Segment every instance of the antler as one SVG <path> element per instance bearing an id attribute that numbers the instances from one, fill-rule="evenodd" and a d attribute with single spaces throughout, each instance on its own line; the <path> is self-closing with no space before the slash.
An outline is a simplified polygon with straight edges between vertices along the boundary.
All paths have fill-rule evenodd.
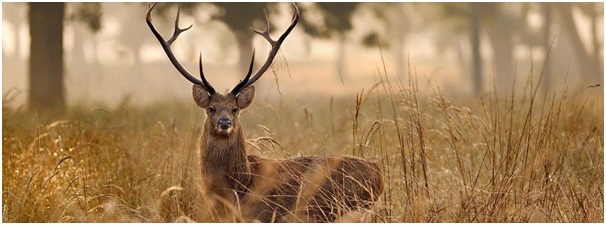
<path id="1" fill-rule="evenodd" d="M 216 92 L 212 86 L 208 82 L 205 78 L 202 68 L 202 64 L 201 55 L 200 56 L 199 64 L 201 81 L 198 79 L 191 75 L 178 61 L 172 52 L 170 46 L 177 38 L 181 33 L 190 29 L 193 25 L 183 29 L 179 28 L 178 24 L 179 22 L 180 6 L 178 9 L 176 18 L 175 23 L 175 29 L 172 37 L 167 41 L 163 38 L 155 28 L 152 22 L 151 13 L 157 3 L 154 3 L 148 7 L 146 21 L 152 32 L 157 39 L 160 43 L 164 51 L 176 69 L 188 80 L 193 83 L 201 86 L 211 95 L 215 94 Z"/>
<path id="2" fill-rule="evenodd" d="M 254 60 L 254 50 L 253 53 L 253 59 L 250 66 L 249 71 L 244 79 L 237 84 L 230 92 L 232 95 L 236 95 L 243 89 L 251 85 L 259 79 L 267 70 L 271 65 L 282 43 L 289 34 L 295 27 L 299 19 L 299 11 L 295 3 L 292 3 L 294 10 L 293 18 L 291 23 L 285 32 L 276 40 L 272 39 L 269 34 L 269 28 L 270 26 L 268 17 L 267 12 L 265 12 L 266 20 L 266 27 L 264 31 L 259 31 L 251 28 L 252 31 L 260 35 L 264 38 L 270 43 L 271 47 L 268 57 L 265 62 L 259 70 L 251 77 L 252 67 Z"/>

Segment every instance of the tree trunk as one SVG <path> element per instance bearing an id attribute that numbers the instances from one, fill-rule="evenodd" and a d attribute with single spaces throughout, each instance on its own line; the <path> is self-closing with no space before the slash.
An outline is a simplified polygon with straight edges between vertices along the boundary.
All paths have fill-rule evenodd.
<path id="1" fill-rule="evenodd" d="M 239 55 L 238 65 L 237 66 L 242 76 L 244 76 L 248 71 L 248 69 L 252 55 L 253 46 L 252 42 L 253 38 L 253 32 L 234 31 L 235 36 L 238 43 Z M 263 52 L 258 52 L 256 57 L 264 57 L 267 55 L 261 53 Z M 255 70 L 259 68 L 256 66 L 252 69 Z"/>
<path id="2" fill-rule="evenodd" d="M 552 16 L 553 12 L 552 7 L 552 3 L 545 2 L 540 4 L 542 5 L 544 21 L 543 34 L 543 39 L 544 61 L 543 63 L 545 68 L 543 76 L 543 82 L 542 86 L 545 91 L 549 90 L 552 86 L 551 82 L 550 67 L 551 67 L 549 57 L 550 59 L 550 51 L 552 39 L 551 34 Z"/>
<path id="3" fill-rule="evenodd" d="M 603 83 L 603 74 L 598 73 L 598 65 L 595 65 L 594 60 L 591 59 L 590 54 L 586 50 L 582 42 L 572 15 L 572 3 L 554 3 L 557 9 L 560 14 L 560 22 L 564 31 L 564 35 L 568 35 L 570 39 L 576 56 L 577 62 L 582 73 L 586 80 L 590 82 L 598 82 Z"/>
<path id="4" fill-rule="evenodd" d="M 479 3 L 475 2 L 470 4 L 470 15 L 469 19 L 470 19 L 471 32 L 470 34 L 472 51 L 473 73 L 473 87 L 474 93 L 478 95 L 481 93 L 482 89 L 483 78 L 482 73 L 482 64 L 480 52 L 480 33 L 479 29 L 480 17 L 480 9 Z"/>
<path id="5" fill-rule="evenodd" d="M 406 71 L 405 67 L 406 63 L 406 59 L 404 56 L 405 47 L 404 40 L 403 41 L 404 37 L 403 35 L 395 41 L 394 47 L 396 62 L 396 72 L 397 76 L 405 77 L 406 75 Z"/>
<path id="6" fill-rule="evenodd" d="M 470 65 L 469 61 L 466 61 L 467 59 L 465 50 L 467 50 L 467 41 L 466 39 L 465 41 L 463 37 L 456 37 L 456 40 L 453 40 L 455 47 L 456 45 L 455 51 L 456 49 L 457 62 L 459 65 L 461 74 L 469 74 L 470 72 Z"/>
<path id="7" fill-rule="evenodd" d="M 594 59 L 594 63 L 597 67 L 597 74 L 604 74 L 604 69 L 603 60 L 600 53 L 603 51 L 603 47 L 600 43 L 600 40 L 598 34 L 598 9 L 604 7 L 603 3 L 587 3 L 590 4 L 590 7 L 591 33 L 592 45 L 593 48 L 592 57 Z M 600 75 L 601 78 L 600 83 L 603 83 L 603 76 Z"/>
<path id="8" fill-rule="evenodd" d="M 388 11 L 388 20 L 385 22 L 389 24 L 388 28 L 394 32 L 389 32 L 391 35 L 390 39 L 392 42 L 393 50 L 395 55 L 396 63 L 396 75 L 403 77 L 405 77 L 406 69 L 405 70 L 406 61 L 404 53 L 405 51 L 405 40 L 408 29 L 407 29 L 410 25 L 408 19 L 402 19 L 402 14 L 408 13 L 407 7 L 409 6 L 402 3 L 396 3 L 396 5 L 390 5 L 392 10 Z"/>
<path id="9" fill-rule="evenodd" d="M 64 3 L 59 2 L 55 3 L 47 3 L 37 2 L 35 3 L 29 3 L 29 22 L 31 42 L 30 47 L 30 59 L 29 70 L 30 74 L 29 91 L 29 106 L 31 110 L 44 111 L 55 113 L 63 113 L 65 110 L 65 106 L 63 76 L 63 31 Z"/>
<path id="10" fill-rule="evenodd" d="M 513 31 L 509 29 L 507 25 L 499 21 L 503 21 L 503 17 L 499 15 L 494 15 L 493 19 L 493 23 L 491 26 L 487 26 L 487 32 L 493 52 L 493 57 L 495 68 L 495 86 L 497 94 L 502 95 L 511 91 L 513 83 L 515 77 L 513 57 L 513 46 L 511 34 Z"/>
<path id="11" fill-rule="evenodd" d="M 337 63 L 336 61 L 337 67 L 337 74 L 336 74 L 339 79 L 341 79 L 347 76 L 346 65 L 345 56 L 346 58 L 346 45 L 345 47 L 346 41 L 346 35 L 342 33 L 340 33 L 338 37 L 338 48 Z"/>

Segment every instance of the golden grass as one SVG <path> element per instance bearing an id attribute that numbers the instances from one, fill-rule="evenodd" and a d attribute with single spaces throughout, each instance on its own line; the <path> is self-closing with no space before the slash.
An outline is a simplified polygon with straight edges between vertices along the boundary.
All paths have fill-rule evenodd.
<path id="1" fill-rule="evenodd" d="M 524 90 L 513 90 L 511 95 L 500 98 L 491 93 L 478 97 L 452 97 L 435 86 L 430 95 L 420 95 L 414 75 L 408 75 L 399 80 L 389 80 L 385 72 L 378 72 L 377 83 L 351 97 L 331 98 L 324 96 L 282 97 L 273 102 L 256 102 L 240 116 L 252 153 L 271 158 L 285 158 L 303 155 L 342 154 L 355 156 L 378 162 L 384 171 L 386 187 L 381 199 L 372 212 L 357 212 L 346 215 L 338 221 L 405 222 L 604 222 L 603 176 L 604 161 L 603 156 L 603 88 L 589 88 L 543 93 L 530 77 Z M 91 109 L 85 106 L 73 107 L 68 114 L 59 119 L 17 109 L 3 108 L 2 140 L 2 208 L 3 222 L 102 222 L 243 221 L 243 218 L 214 218 L 209 200 L 201 190 L 198 141 L 205 115 L 191 102 L 171 102 L 145 107 L 136 107 L 126 103 L 115 109 Z"/>

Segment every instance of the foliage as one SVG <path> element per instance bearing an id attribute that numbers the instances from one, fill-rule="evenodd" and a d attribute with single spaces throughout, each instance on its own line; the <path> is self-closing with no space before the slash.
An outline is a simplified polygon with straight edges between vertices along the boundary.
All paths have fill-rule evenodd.
<path id="1" fill-rule="evenodd" d="M 307 17 L 303 16 L 301 26 L 305 32 L 315 37 L 324 38 L 333 38 L 344 34 L 352 29 L 351 18 L 360 3 L 352 2 L 318 2 L 308 7 L 301 7 L 301 11 L 302 15 L 306 15 L 306 11 L 316 11 L 322 16 L 322 23 L 314 23 L 305 19 Z"/>
<path id="2" fill-rule="evenodd" d="M 218 17 L 224 21 L 231 29 L 235 31 L 246 32 L 250 32 L 249 29 L 253 21 L 258 20 L 264 21 L 265 17 L 265 10 L 271 5 L 267 3 L 238 3 L 232 2 L 228 3 L 222 2 L 216 2 L 218 3 L 213 3 L 222 9 L 222 11 Z M 269 10 L 274 9 L 270 7 Z M 271 12 L 267 12 L 268 14 Z"/>
<path id="3" fill-rule="evenodd" d="M 103 15 L 102 11 L 102 7 L 100 2 L 88 2 L 84 3 L 79 3 L 75 5 L 75 9 L 72 15 L 68 16 L 67 17 L 73 20 L 81 22 L 85 24 L 90 30 L 94 32 L 98 32 L 102 28 L 102 24 L 101 19 Z"/>

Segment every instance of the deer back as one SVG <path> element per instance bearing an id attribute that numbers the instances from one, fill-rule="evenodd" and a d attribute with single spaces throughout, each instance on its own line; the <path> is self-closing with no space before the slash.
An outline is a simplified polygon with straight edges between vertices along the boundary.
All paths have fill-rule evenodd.
<path id="1" fill-rule="evenodd" d="M 284 160 L 271 160 L 252 155 L 248 155 L 252 177 L 247 197 L 242 203 L 250 210 L 248 213 L 250 217 L 258 219 L 263 222 L 332 222 L 344 212 L 355 210 L 365 210 L 370 209 L 373 203 L 377 201 L 384 188 L 382 173 L 378 166 L 374 163 L 353 157 L 337 156 L 315 156 L 301 157 Z"/>

